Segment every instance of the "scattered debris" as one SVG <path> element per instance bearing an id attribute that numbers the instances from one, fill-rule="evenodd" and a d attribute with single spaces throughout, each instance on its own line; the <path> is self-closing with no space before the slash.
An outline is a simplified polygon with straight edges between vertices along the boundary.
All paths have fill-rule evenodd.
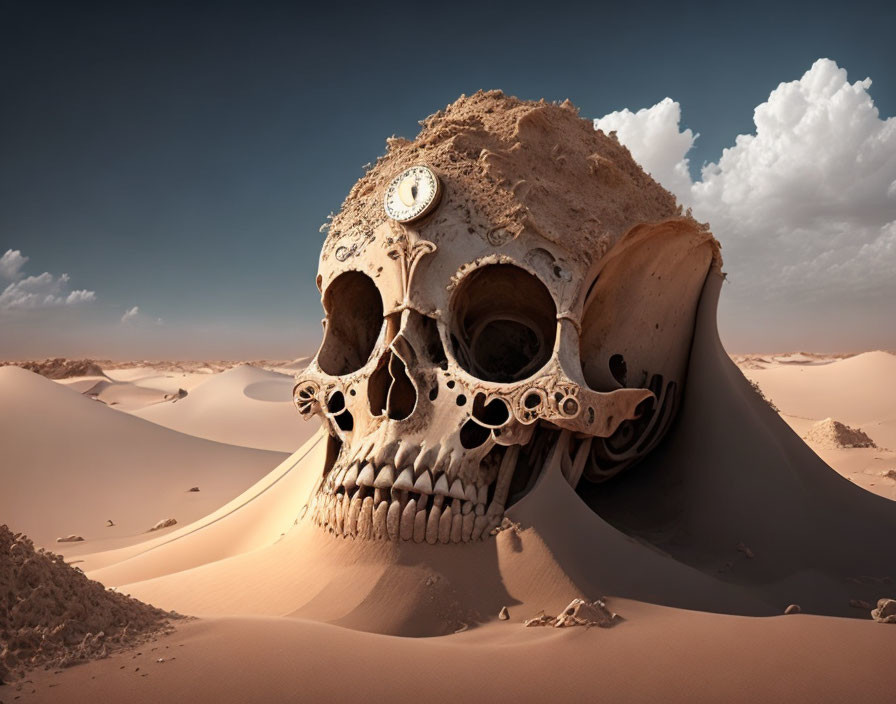
<path id="1" fill-rule="evenodd" d="M 503 606 L 500 611 L 498 617 L 501 620 L 505 620 L 505 621 L 509 619 L 509 612 L 507 607 Z"/>
<path id="2" fill-rule="evenodd" d="M 831 449 L 852 448 L 876 448 L 876 445 L 869 436 L 859 429 L 855 429 L 831 418 L 827 418 L 814 424 L 803 438 L 810 444 Z"/>
<path id="3" fill-rule="evenodd" d="M 194 487 L 196 486 L 192 487 L 187 491 L 192 492 L 198 492 L 200 491 L 199 487 Z"/>
<path id="4" fill-rule="evenodd" d="M 896 599 L 886 598 L 880 598 L 877 603 L 877 607 L 871 611 L 871 617 L 876 621 L 880 623 L 896 623 Z"/>
<path id="5" fill-rule="evenodd" d="M 107 527 L 111 527 L 115 526 L 115 524 L 111 519 L 107 519 Z"/>
<path id="6" fill-rule="evenodd" d="M 797 614 L 801 613 L 801 607 L 797 604 L 789 604 L 784 611 L 785 615 Z"/>
<path id="7" fill-rule="evenodd" d="M 58 537 L 56 540 L 57 543 L 76 542 L 80 542 L 86 540 L 81 536 L 72 534 L 66 537 Z"/>
<path id="8" fill-rule="evenodd" d="M 156 531 L 168 527 L 178 524 L 175 518 L 169 518 L 158 522 L 151 528 L 150 528 L 148 532 Z"/>
<path id="9" fill-rule="evenodd" d="M 589 601 L 577 598 L 572 601 L 563 611 L 560 615 L 555 617 L 547 615 L 542 611 L 536 616 L 524 622 L 524 626 L 528 627 L 551 626 L 557 628 L 577 626 L 583 626 L 587 628 L 594 626 L 605 628 L 611 627 L 623 620 L 619 615 L 610 611 L 603 600 Z"/>
<path id="10" fill-rule="evenodd" d="M 494 536 L 501 532 L 512 529 L 515 534 L 520 534 L 521 527 L 519 523 L 512 521 L 507 517 L 505 516 L 500 524 L 490 531 L 490 534 Z"/>
<path id="11" fill-rule="evenodd" d="M 751 559 L 755 558 L 755 553 L 747 546 L 743 542 L 737 543 L 736 549 L 744 554 L 746 558 Z"/>
<path id="12" fill-rule="evenodd" d="M 890 469 L 883 472 L 882 476 L 885 478 L 889 479 L 896 480 L 896 469 Z"/>
<path id="13" fill-rule="evenodd" d="M 849 606 L 853 608 L 865 610 L 870 610 L 873 608 L 871 604 L 865 600 L 857 599 L 849 599 Z"/>

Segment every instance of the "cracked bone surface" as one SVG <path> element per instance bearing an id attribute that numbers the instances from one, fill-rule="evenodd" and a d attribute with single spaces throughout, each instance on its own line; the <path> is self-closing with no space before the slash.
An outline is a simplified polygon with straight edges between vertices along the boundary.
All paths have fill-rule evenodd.
<path id="1" fill-rule="evenodd" d="M 698 299 L 708 270 L 721 261 L 713 235 L 678 208 L 673 197 L 641 170 L 615 138 L 596 131 L 571 105 L 521 101 L 493 91 L 460 99 L 426 120 L 416 140 L 389 139 L 388 150 L 354 187 L 331 224 L 321 253 L 318 280 L 325 315 L 323 340 L 317 355 L 297 379 L 294 396 L 301 414 L 320 418 L 329 433 L 330 451 L 309 516 L 334 534 L 372 540 L 455 543 L 488 538 L 508 509 L 534 486 L 547 462 L 557 463 L 568 483 L 605 480 L 637 461 L 663 439 L 680 402 Z M 383 205 L 391 185 L 413 167 L 425 167 L 440 181 L 439 202 L 420 208 L 421 217 L 401 222 L 389 219 Z"/>

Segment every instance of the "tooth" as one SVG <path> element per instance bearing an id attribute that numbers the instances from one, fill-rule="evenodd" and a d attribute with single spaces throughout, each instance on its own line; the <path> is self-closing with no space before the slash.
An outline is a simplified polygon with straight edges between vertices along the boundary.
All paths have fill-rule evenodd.
<path id="1" fill-rule="evenodd" d="M 445 495 L 438 494 L 433 496 L 433 505 L 441 508 L 445 502 Z"/>
<path id="2" fill-rule="evenodd" d="M 353 464 L 346 473 L 343 481 L 343 485 L 347 491 L 357 486 L 358 470 L 358 464 Z"/>
<path id="3" fill-rule="evenodd" d="M 486 527 L 485 534 L 489 534 L 502 523 L 502 516 L 494 516 L 489 519 L 489 522 Z"/>
<path id="4" fill-rule="evenodd" d="M 424 509 L 428 505 L 429 499 L 431 495 L 422 492 L 417 500 L 417 506 L 418 510 Z"/>
<path id="5" fill-rule="evenodd" d="M 391 465 L 387 465 L 381 469 L 374 482 L 374 487 L 382 489 L 390 488 L 393 484 L 394 480 L 394 470 Z"/>
<path id="6" fill-rule="evenodd" d="M 331 527 L 335 526 L 335 520 L 336 502 L 334 496 L 333 499 L 329 504 L 327 511 L 327 524 Z"/>
<path id="7" fill-rule="evenodd" d="M 474 505 L 472 501 L 467 500 L 463 502 L 462 507 L 462 515 L 466 515 L 472 512 Z"/>
<path id="8" fill-rule="evenodd" d="M 363 499 L 357 525 L 357 534 L 359 538 L 370 539 L 372 532 L 373 506 L 373 498 L 369 496 Z"/>
<path id="9" fill-rule="evenodd" d="M 485 514 L 485 505 L 483 504 L 476 504 L 474 508 L 475 514 L 477 516 L 484 516 Z"/>
<path id="10" fill-rule="evenodd" d="M 413 539 L 415 543 L 421 543 L 425 540 L 427 531 L 427 518 L 425 510 L 418 510 L 414 517 L 413 534 Z"/>
<path id="11" fill-rule="evenodd" d="M 413 466 L 415 475 L 420 473 L 426 468 L 431 466 L 434 464 L 434 460 L 438 455 L 440 447 L 438 444 L 431 448 L 426 448 L 425 443 L 424 443 L 414 461 Z"/>
<path id="12" fill-rule="evenodd" d="M 378 540 L 387 539 L 387 514 L 389 505 L 385 502 L 384 502 L 377 505 L 373 517 L 373 537 Z"/>
<path id="13" fill-rule="evenodd" d="M 381 502 L 387 501 L 388 497 L 388 491 L 377 487 L 374 491 L 374 496 L 373 498 L 375 507 L 380 505 Z"/>
<path id="14" fill-rule="evenodd" d="M 477 497 L 475 502 L 483 505 L 487 503 L 488 486 L 483 486 L 478 488 Z"/>
<path id="15" fill-rule="evenodd" d="M 426 526 L 425 537 L 427 543 L 434 544 L 438 542 L 439 538 L 439 525 L 442 512 L 441 508 L 438 506 L 433 506 L 430 511 Z"/>
<path id="16" fill-rule="evenodd" d="M 342 495 L 342 497 L 337 497 L 335 518 L 336 518 L 335 524 L 337 533 L 343 534 L 345 509 L 347 499 L 347 495 Z"/>
<path id="17" fill-rule="evenodd" d="M 455 479 L 451 486 L 449 491 L 449 495 L 457 499 L 465 499 L 465 494 L 462 483 L 460 479 Z"/>
<path id="18" fill-rule="evenodd" d="M 401 514 L 400 527 L 400 536 L 402 540 L 411 540 L 414 535 L 414 529 L 415 517 L 417 512 L 416 499 L 410 499 Z"/>
<path id="19" fill-rule="evenodd" d="M 411 460 L 418 452 L 418 447 L 412 443 L 401 443 L 398 449 L 395 453 L 394 460 L 395 467 L 403 468 L 411 464 Z"/>
<path id="20" fill-rule="evenodd" d="M 506 503 L 511 482 L 516 465 L 520 446 L 518 445 L 511 445 L 506 450 L 503 457 L 496 482 L 493 500 L 501 505 L 503 513 L 503 507 Z"/>
<path id="21" fill-rule="evenodd" d="M 443 467 L 443 470 L 446 475 L 450 477 L 456 477 L 459 473 L 463 460 L 462 455 L 452 455 L 448 464 Z"/>
<path id="22" fill-rule="evenodd" d="M 392 501 L 388 506 L 386 521 L 386 529 L 389 541 L 398 541 L 400 533 L 401 507 L 399 501 Z"/>
<path id="23" fill-rule="evenodd" d="M 490 517 L 503 517 L 504 511 L 504 506 L 496 501 L 493 501 L 486 512 L 486 516 Z"/>
<path id="24" fill-rule="evenodd" d="M 465 492 L 465 498 L 469 501 L 475 503 L 477 499 L 478 493 L 476 488 L 472 483 L 467 485 Z"/>
<path id="25" fill-rule="evenodd" d="M 464 542 L 468 542 L 471 540 L 471 536 L 474 526 L 474 513 L 468 513 L 463 515 L 462 520 L 462 538 Z"/>
<path id="26" fill-rule="evenodd" d="M 398 446 L 398 441 L 391 441 L 374 451 L 374 462 L 377 466 L 381 466 L 393 463 L 395 453 Z"/>
<path id="27" fill-rule="evenodd" d="M 333 486 L 338 488 L 342 483 L 347 472 L 347 468 L 343 467 L 338 471 L 334 477 Z"/>
<path id="28" fill-rule="evenodd" d="M 440 516 L 438 528 L 438 538 L 440 543 L 445 544 L 450 543 L 450 538 L 452 523 L 452 510 L 449 505 Z"/>
<path id="29" fill-rule="evenodd" d="M 433 489 L 433 493 L 438 495 L 445 496 L 449 494 L 449 488 L 445 473 L 438 476 L 438 478 Z"/>
<path id="30" fill-rule="evenodd" d="M 433 463 L 432 470 L 435 474 L 436 470 L 440 470 L 446 465 L 450 463 L 452 452 L 451 448 L 440 448 L 435 461 Z"/>
<path id="31" fill-rule="evenodd" d="M 481 538 L 486 526 L 488 525 L 488 519 L 484 516 L 476 516 L 476 520 L 473 521 L 473 533 L 470 537 L 471 540 L 478 540 Z"/>
<path id="32" fill-rule="evenodd" d="M 375 443 L 374 439 L 370 439 L 360 445 L 353 455 L 351 459 L 352 462 L 361 462 L 368 458 Z"/>
<path id="33" fill-rule="evenodd" d="M 370 487 L 374 486 L 375 479 L 374 468 L 371 463 L 367 463 L 361 471 L 357 479 L 357 484 L 361 486 L 366 486 Z"/>
<path id="34" fill-rule="evenodd" d="M 359 514 L 361 510 L 362 502 L 359 496 L 355 496 L 351 501 L 346 522 L 346 528 L 345 532 L 347 535 L 354 536 L 357 534 Z"/>
<path id="35" fill-rule="evenodd" d="M 453 515 L 450 534 L 450 539 L 451 543 L 458 543 L 462 541 L 462 537 L 463 521 L 464 517 L 459 513 Z"/>
<path id="36" fill-rule="evenodd" d="M 407 468 L 402 471 L 398 477 L 393 483 L 393 488 L 406 491 L 413 490 L 414 486 L 413 471 L 409 468 Z"/>
<path id="37" fill-rule="evenodd" d="M 432 494 L 432 481 L 429 472 L 424 471 L 416 481 L 413 486 L 413 490 L 422 494 Z"/>

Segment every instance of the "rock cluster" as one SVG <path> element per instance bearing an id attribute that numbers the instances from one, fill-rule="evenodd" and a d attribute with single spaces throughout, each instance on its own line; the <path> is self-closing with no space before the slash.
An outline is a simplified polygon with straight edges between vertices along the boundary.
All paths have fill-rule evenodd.
<path id="1" fill-rule="evenodd" d="M 542 613 L 524 622 L 525 627 L 549 626 L 559 628 L 576 626 L 609 628 L 623 620 L 619 615 L 610 611 L 603 600 L 589 601 L 577 598 L 566 607 L 561 614 L 555 617 Z"/>
<path id="2" fill-rule="evenodd" d="M 63 379 L 71 377 L 90 376 L 104 376 L 104 372 L 96 362 L 90 359 L 72 360 L 64 358 L 55 358 L 38 361 L 25 361 L 8 363 L 31 371 L 50 379 Z"/>
<path id="3" fill-rule="evenodd" d="M 872 439 L 861 430 L 852 428 L 831 418 L 827 418 L 814 424 L 804 438 L 812 445 L 828 448 L 872 448 L 877 447 Z"/>

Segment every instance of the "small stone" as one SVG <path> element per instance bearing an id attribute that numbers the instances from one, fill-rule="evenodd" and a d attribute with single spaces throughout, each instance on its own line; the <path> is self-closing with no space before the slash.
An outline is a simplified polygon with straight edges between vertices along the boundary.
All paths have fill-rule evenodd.
<path id="1" fill-rule="evenodd" d="M 189 492 L 198 492 L 200 491 L 199 487 L 191 487 L 189 490 Z"/>
<path id="2" fill-rule="evenodd" d="M 148 530 L 150 532 L 155 531 L 178 524 L 175 518 L 168 518 L 160 521 Z"/>
<path id="3" fill-rule="evenodd" d="M 500 611 L 498 616 L 500 620 L 505 620 L 505 621 L 509 619 L 509 612 L 506 606 L 503 606 L 501 610 Z"/>
<path id="4" fill-rule="evenodd" d="M 784 614 L 788 615 L 793 614 L 797 614 L 801 613 L 801 607 L 797 604 L 791 604 L 784 609 Z"/>
<path id="5" fill-rule="evenodd" d="M 871 611 L 871 615 L 874 620 L 880 623 L 896 623 L 896 599 L 886 598 L 880 598 L 877 603 L 877 607 Z"/>
<path id="6" fill-rule="evenodd" d="M 748 559 L 752 559 L 755 557 L 755 553 L 747 546 L 741 541 L 736 547 L 738 551 L 743 553 Z"/>

